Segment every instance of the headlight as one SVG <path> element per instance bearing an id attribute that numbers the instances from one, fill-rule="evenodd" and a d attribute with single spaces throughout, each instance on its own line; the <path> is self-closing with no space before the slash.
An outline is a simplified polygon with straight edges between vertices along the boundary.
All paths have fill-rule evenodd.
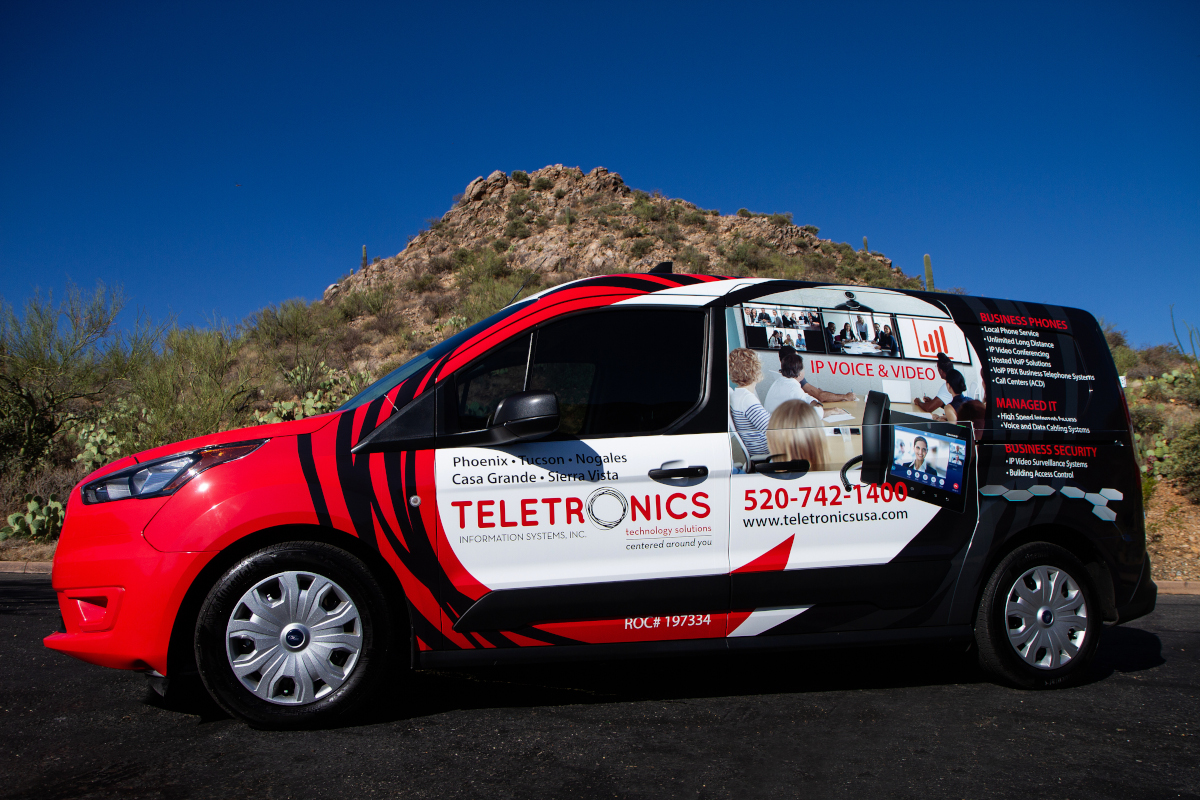
<path id="1" fill-rule="evenodd" d="M 109 475 L 82 487 L 82 499 L 85 504 L 94 504 L 132 498 L 145 498 L 171 495 L 193 478 L 213 466 L 244 457 L 268 440 L 256 440 L 208 447 L 174 455 L 141 464 Z"/>

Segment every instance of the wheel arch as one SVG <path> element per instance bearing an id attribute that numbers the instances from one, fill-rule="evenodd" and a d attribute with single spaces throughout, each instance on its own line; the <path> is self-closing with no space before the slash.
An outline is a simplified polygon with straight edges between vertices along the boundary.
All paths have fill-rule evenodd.
<path id="1" fill-rule="evenodd" d="M 974 609 L 978 609 L 989 578 L 1001 561 L 1019 547 L 1034 542 L 1045 542 L 1062 547 L 1082 562 L 1099 596 L 1102 619 L 1106 622 L 1114 622 L 1118 619 L 1112 566 L 1105 557 L 1101 548 L 1086 534 L 1061 523 L 1047 523 L 1028 527 L 1007 538 L 990 553 L 982 571 L 975 595 Z"/>
<path id="2" fill-rule="evenodd" d="M 379 553 L 357 537 L 336 529 L 317 525 L 293 524 L 266 528 L 243 537 L 222 550 L 198 573 L 185 594 L 172 625 L 167 657 L 168 677 L 178 677 L 196 674 L 197 670 L 192 642 L 195 624 L 205 599 L 218 578 L 241 559 L 265 547 L 289 541 L 318 541 L 343 549 L 363 561 L 383 587 L 391 603 L 394 618 L 407 620 L 409 633 L 406 663 L 414 663 L 411 610 L 399 578 Z"/>

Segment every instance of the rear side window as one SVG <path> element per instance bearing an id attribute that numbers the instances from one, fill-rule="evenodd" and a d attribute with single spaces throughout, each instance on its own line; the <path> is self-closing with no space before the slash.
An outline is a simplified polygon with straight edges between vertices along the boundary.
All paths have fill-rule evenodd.
<path id="1" fill-rule="evenodd" d="M 546 325 L 538 331 L 529 376 L 528 389 L 552 391 L 557 395 L 560 409 L 560 433 L 573 436 L 630 435 L 662 430 L 682 418 L 702 397 L 705 359 L 705 312 L 696 310 L 672 310 L 630 309 L 581 315 Z"/>

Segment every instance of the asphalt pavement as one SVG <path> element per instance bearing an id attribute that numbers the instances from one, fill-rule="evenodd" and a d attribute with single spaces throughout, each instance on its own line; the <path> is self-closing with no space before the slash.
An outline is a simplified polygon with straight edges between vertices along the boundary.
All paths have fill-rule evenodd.
<path id="1" fill-rule="evenodd" d="M 1200 798 L 1200 596 L 1161 596 L 1154 615 L 1106 631 L 1087 683 L 1067 690 L 1027 693 L 984 681 L 961 649 L 929 646 L 528 666 L 422 673 L 398 682 L 360 718 L 336 730 L 261 733 L 229 718 L 199 696 L 168 703 L 157 698 L 138 674 L 91 666 L 43 648 L 41 638 L 57 628 L 57 611 L 47 575 L 0 575 L 0 796 L 54 800 L 73 798 L 307 798 L 412 797 L 825 798 Z"/>

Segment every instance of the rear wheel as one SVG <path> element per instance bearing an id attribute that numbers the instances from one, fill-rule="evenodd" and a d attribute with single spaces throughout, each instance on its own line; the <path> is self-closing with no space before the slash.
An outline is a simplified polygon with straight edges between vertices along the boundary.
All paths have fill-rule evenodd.
<path id="1" fill-rule="evenodd" d="M 1028 689 L 1054 688 L 1071 684 L 1080 678 L 1096 651 L 1101 624 L 1094 601 L 1096 596 L 1084 565 L 1068 551 L 1051 543 L 1037 542 L 1017 548 L 998 564 L 986 585 L 977 614 L 975 633 L 980 663 L 985 671 L 1002 682 Z"/>
<path id="2" fill-rule="evenodd" d="M 217 581 L 202 606 L 195 633 L 195 655 L 205 687 L 225 710 L 259 727 L 284 728 L 325 724 L 352 711 L 374 690 L 385 670 L 393 625 L 383 591 L 363 561 L 338 548 L 320 542 L 292 542 L 267 547 L 238 562 Z"/>

